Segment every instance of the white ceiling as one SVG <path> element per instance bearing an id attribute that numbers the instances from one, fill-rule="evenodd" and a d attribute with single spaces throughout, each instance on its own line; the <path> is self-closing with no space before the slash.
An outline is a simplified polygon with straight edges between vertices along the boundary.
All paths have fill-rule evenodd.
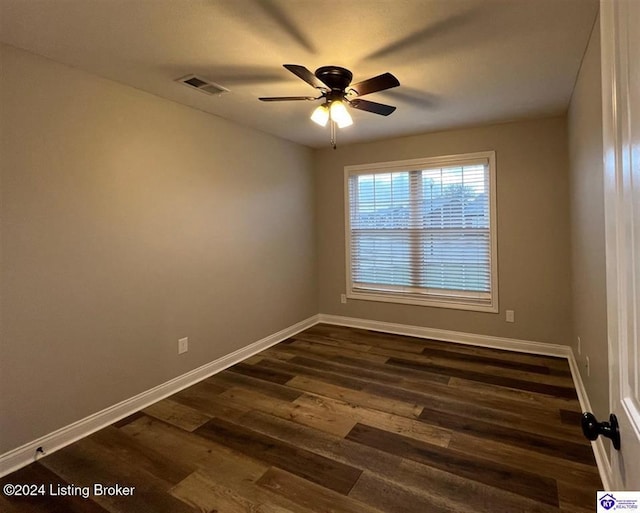
<path id="1" fill-rule="evenodd" d="M 369 100 L 395 105 L 398 109 L 388 117 L 352 110 L 355 125 L 339 131 L 338 144 L 493 122 L 555 114 L 566 110 L 599 4 L 593 0 L 288 0 L 0 0 L 0 41 L 231 120 L 312 147 L 328 146 L 329 132 L 308 120 L 315 105 L 310 102 L 265 103 L 258 101 L 259 96 L 315 95 L 314 89 L 283 68 L 282 64 L 301 64 L 313 71 L 323 65 L 340 65 L 353 71 L 354 83 L 388 71 L 398 78 L 402 86 L 365 97 Z M 173 80 L 194 72 L 230 89 L 229 93 L 214 97 L 187 88 Z"/>

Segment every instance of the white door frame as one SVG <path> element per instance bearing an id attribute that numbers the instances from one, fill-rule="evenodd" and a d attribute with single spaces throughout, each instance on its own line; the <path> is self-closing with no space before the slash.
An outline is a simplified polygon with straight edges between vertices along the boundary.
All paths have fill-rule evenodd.
<path id="1" fill-rule="evenodd" d="M 610 386 L 610 405 L 620 424 L 621 450 L 617 451 L 611 447 L 611 473 L 608 485 L 614 490 L 640 490 L 640 231 L 640 34 L 640 0 L 601 0 L 600 6 L 602 65 L 603 133 L 607 296 L 607 308 Z"/>

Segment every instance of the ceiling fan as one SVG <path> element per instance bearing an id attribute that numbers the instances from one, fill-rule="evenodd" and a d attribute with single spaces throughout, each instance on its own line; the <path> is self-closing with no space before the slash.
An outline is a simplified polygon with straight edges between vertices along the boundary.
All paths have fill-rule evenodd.
<path id="1" fill-rule="evenodd" d="M 285 68 L 321 92 L 318 96 L 259 97 L 259 100 L 267 102 L 277 101 L 324 100 L 313 112 L 310 119 L 322 126 L 326 126 L 330 119 L 331 139 L 332 146 L 336 149 L 335 124 L 341 129 L 354 123 L 345 106 L 385 116 L 390 115 L 397 107 L 361 99 L 362 96 L 400 86 L 398 79 L 388 72 L 351 85 L 353 76 L 350 70 L 337 66 L 324 66 L 319 68 L 313 73 L 304 66 L 291 64 L 283 64 Z"/>

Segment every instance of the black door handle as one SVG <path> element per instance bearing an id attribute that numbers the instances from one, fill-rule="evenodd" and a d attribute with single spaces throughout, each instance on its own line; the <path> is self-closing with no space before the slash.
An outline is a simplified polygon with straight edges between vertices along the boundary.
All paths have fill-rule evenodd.
<path id="1" fill-rule="evenodd" d="M 583 433 L 586 438 L 592 441 L 596 440 L 600 434 L 612 440 L 613 445 L 616 450 L 620 450 L 620 435 L 618 427 L 618 422 L 616 416 L 613 414 L 610 415 L 609 422 L 598 422 L 595 416 L 589 412 L 583 412 L 581 419 L 581 424 Z"/>

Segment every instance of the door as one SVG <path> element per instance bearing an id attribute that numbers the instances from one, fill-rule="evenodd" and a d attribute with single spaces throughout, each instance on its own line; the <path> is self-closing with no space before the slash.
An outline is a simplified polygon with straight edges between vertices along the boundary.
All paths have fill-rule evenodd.
<path id="1" fill-rule="evenodd" d="M 614 490 L 640 490 L 640 241 L 640 0 L 601 0 L 601 23 L 605 197 L 606 253 L 607 269 L 607 298 L 611 407 L 620 424 L 621 451 L 611 450 L 611 484 Z"/>

